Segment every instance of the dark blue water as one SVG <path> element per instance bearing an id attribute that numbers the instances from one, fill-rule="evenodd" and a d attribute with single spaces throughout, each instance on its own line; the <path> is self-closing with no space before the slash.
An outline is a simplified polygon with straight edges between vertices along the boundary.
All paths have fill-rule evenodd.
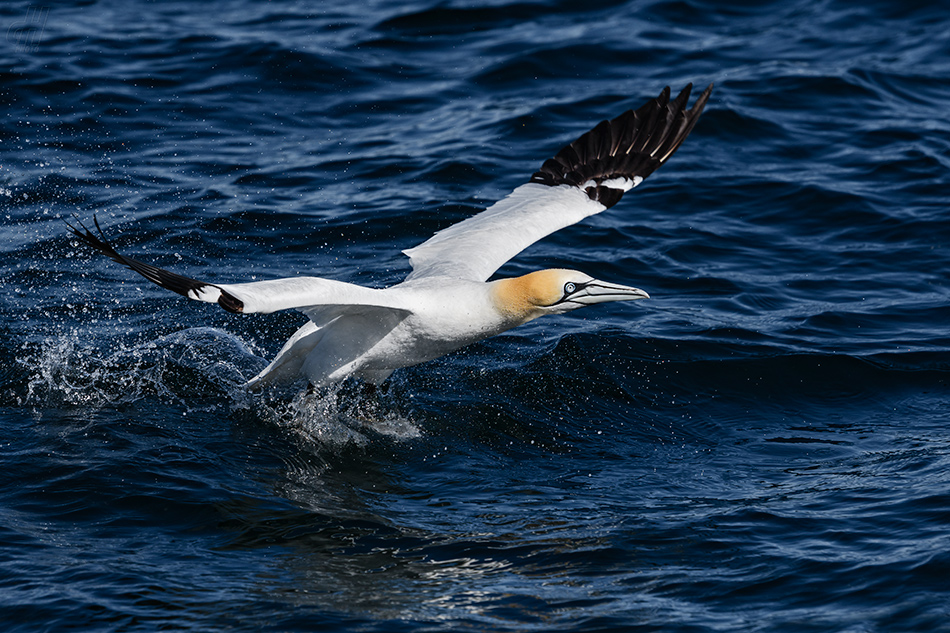
<path id="1" fill-rule="evenodd" d="M 0 210 L 3 234 L 0 308 L 0 620 L 5 631 L 828 631 L 950 631 L 950 14 L 938 3 L 787 0 L 765 3 L 703 1 L 412 3 L 102 1 L 0 5 Z M 95 214 L 125 252 L 190 276 L 226 282 L 310 274 L 371 285 L 395 283 L 410 270 L 400 250 L 483 208 L 526 180 L 544 159 L 597 122 L 689 81 L 717 86 L 703 118 L 676 157 L 610 211 L 541 241 L 499 271 L 506 276 L 561 265 L 650 291 L 651 301 L 605 305 L 539 321 L 428 364 L 396 372 L 376 402 L 349 383 L 335 394 L 243 393 L 240 387 L 305 319 L 297 313 L 238 316 L 167 293 L 70 239 L 61 219 Z"/>

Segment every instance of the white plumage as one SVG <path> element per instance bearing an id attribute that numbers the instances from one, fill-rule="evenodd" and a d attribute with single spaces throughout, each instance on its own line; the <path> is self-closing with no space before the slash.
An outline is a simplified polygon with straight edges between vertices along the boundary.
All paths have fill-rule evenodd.
<path id="1" fill-rule="evenodd" d="M 487 281 L 498 268 L 535 241 L 613 206 L 627 190 L 639 184 L 674 153 L 694 126 L 712 91 L 710 85 L 689 109 L 685 108 L 692 86 L 688 86 L 671 102 L 669 88 L 640 108 L 601 123 L 549 159 L 529 181 L 483 212 L 438 232 L 424 243 L 405 251 L 413 270 L 403 283 L 380 290 L 322 278 L 302 277 L 233 284 L 212 284 L 185 277 L 120 254 L 109 244 L 96 220 L 97 235 L 82 225 L 69 227 L 81 240 L 159 285 L 195 300 L 216 303 L 235 313 L 265 313 L 296 308 L 309 318 L 264 370 L 246 384 L 250 389 L 272 382 L 287 382 L 303 377 L 316 386 L 336 382 L 352 375 L 378 385 L 396 369 L 428 361 L 546 314 L 557 314 L 595 303 L 646 298 L 648 294 L 636 288 L 599 281 L 577 271 L 557 269 L 539 271 L 515 278 Z"/>

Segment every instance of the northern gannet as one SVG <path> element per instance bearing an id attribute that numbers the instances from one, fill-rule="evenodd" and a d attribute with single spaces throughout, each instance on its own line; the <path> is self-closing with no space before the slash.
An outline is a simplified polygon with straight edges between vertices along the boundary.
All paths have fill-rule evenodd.
<path id="1" fill-rule="evenodd" d="M 245 384 L 249 388 L 304 378 L 313 386 L 328 385 L 354 375 L 374 385 L 382 383 L 396 369 L 422 363 L 548 314 L 559 314 L 597 303 L 649 298 L 644 290 L 598 280 L 578 271 L 559 269 L 540 270 L 520 277 L 487 281 L 499 267 L 537 240 L 612 206 L 672 156 L 693 129 L 712 91 L 711 84 L 687 110 L 691 83 L 671 102 L 669 86 L 640 108 L 602 122 L 547 160 L 529 181 L 486 210 L 436 233 L 420 245 L 403 251 L 410 259 L 412 271 L 403 282 L 388 288 L 375 289 L 318 277 L 299 277 L 233 284 L 209 283 L 185 277 L 117 253 L 94 218 L 97 235 L 80 222 L 78 228 L 66 222 L 72 233 L 90 246 L 155 283 L 191 299 L 218 304 L 233 313 L 267 313 L 295 308 L 310 318 L 289 340 L 266 368 Z"/>

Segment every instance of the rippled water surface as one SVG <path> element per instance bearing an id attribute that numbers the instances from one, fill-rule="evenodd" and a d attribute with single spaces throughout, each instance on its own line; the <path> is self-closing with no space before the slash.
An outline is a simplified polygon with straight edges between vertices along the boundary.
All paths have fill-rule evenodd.
<path id="1" fill-rule="evenodd" d="M 649 0 L 626 2 L 167 2 L 91 1 L 0 5 L 0 204 L 3 256 L 0 271 L 0 614 L 6 631 L 527 631 L 950 631 L 950 306 L 950 121 L 950 14 L 938 3 L 787 0 L 767 3 Z M 653 299 L 542 319 L 428 364 L 398 371 L 375 399 L 348 383 L 328 394 L 291 389 L 252 396 L 240 388 L 306 319 L 298 313 L 238 316 L 167 293 L 69 238 L 62 219 L 96 215 L 123 251 L 186 275 L 223 282 L 309 274 L 376 286 L 398 282 L 410 269 L 401 252 L 518 187 L 551 153 L 598 122 L 688 82 L 717 85 L 703 117 L 677 156 L 608 212 L 551 236 L 502 268 L 501 277 L 559 265 L 646 289 Z"/>

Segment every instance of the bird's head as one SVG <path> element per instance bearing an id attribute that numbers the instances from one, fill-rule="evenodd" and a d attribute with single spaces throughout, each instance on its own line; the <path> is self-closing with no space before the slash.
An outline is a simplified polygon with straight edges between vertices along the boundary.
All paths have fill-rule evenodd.
<path id="1" fill-rule="evenodd" d="M 499 280 L 493 286 L 493 297 L 496 307 L 502 312 L 527 321 L 546 314 L 559 314 L 592 304 L 615 301 L 624 301 L 649 298 L 648 294 L 641 289 L 600 281 L 579 271 L 560 269 L 546 269 L 519 277 Z"/>

